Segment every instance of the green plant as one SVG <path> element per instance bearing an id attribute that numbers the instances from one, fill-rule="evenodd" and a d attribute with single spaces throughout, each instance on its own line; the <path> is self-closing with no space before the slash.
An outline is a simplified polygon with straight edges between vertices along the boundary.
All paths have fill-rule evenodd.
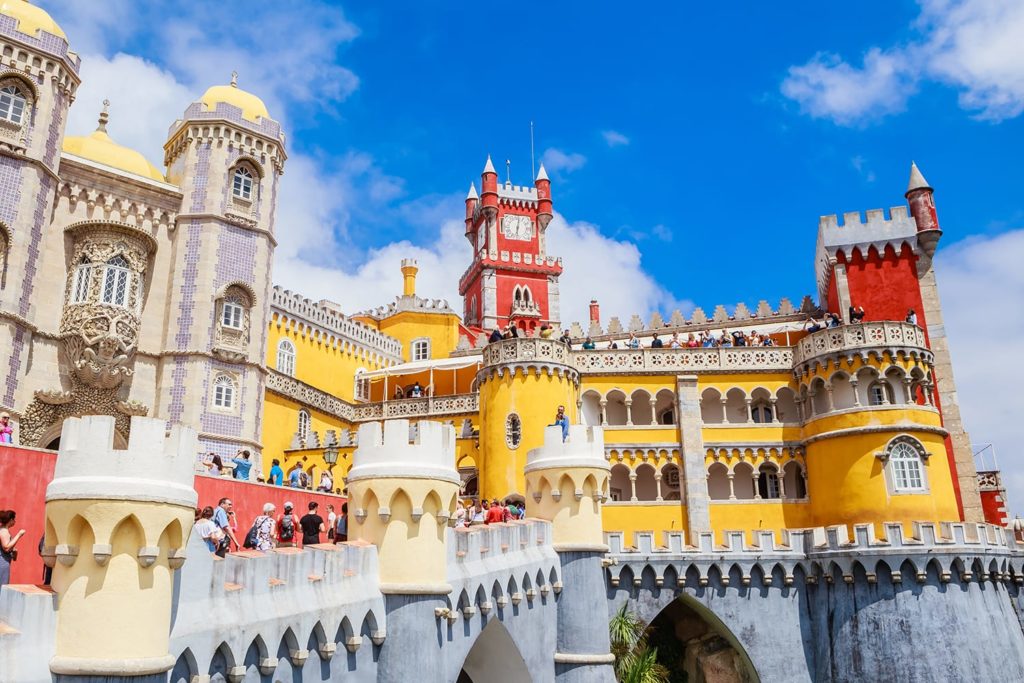
<path id="1" fill-rule="evenodd" d="M 657 649 L 650 647 L 645 636 L 647 627 L 636 613 L 629 611 L 625 603 L 610 620 L 609 631 L 612 653 L 615 657 L 614 670 L 616 678 L 620 683 L 668 683 L 670 672 L 658 662 Z"/>

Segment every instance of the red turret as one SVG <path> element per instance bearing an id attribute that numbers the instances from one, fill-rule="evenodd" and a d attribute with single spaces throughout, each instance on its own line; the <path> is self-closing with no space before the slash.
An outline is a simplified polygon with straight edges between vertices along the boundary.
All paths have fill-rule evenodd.
<path id="1" fill-rule="evenodd" d="M 482 175 L 482 191 L 481 196 L 484 213 L 490 218 L 493 218 L 497 210 L 498 204 L 498 184 L 497 175 L 489 154 Z"/>
<path id="2" fill-rule="evenodd" d="M 933 195 L 933 188 L 929 186 L 927 182 L 916 165 L 916 163 L 912 163 L 910 178 L 906 195 L 910 208 L 910 212 L 917 224 L 918 232 L 934 230 L 940 230 Z"/>
<path id="3" fill-rule="evenodd" d="M 543 164 L 541 163 L 535 182 L 535 187 L 537 191 L 538 209 L 538 221 L 541 231 L 545 229 L 552 218 L 551 184 Z"/>
<path id="4" fill-rule="evenodd" d="M 475 184 L 471 183 L 471 186 L 465 200 L 466 206 L 466 211 L 465 218 L 466 228 L 465 233 L 471 244 L 475 244 L 472 233 L 473 221 L 474 215 L 479 202 L 479 197 L 475 188 Z"/>

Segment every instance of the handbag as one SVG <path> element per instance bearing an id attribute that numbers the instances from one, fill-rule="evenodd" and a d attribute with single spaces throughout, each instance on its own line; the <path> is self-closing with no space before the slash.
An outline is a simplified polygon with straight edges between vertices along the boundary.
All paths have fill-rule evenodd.
<path id="1" fill-rule="evenodd" d="M 18 548 L 14 548 L 10 550 L 10 557 L 12 562 L 18 559 Z"/>

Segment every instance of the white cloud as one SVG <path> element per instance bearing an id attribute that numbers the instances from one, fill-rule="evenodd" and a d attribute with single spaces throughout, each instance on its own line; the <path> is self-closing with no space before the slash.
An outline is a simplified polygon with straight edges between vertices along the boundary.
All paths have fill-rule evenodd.
<path id="1" fill-rule="evenodd" d="M 805 64 L 791 67 L 781 86 L 781 93 L 800 104 L 802 111 L 815 117 L 830 119 L 841 125 L 862 124 L 903 110 L 919 82 L 930 80 L 958 89 L 960 105 L 978 118 L 996 121 L 1017 116 L 1024 110 L 1024 40 L 1024 4 L 1013 0 L 921 0 L 922 11 L 912 27 L 921 34 L 921 39 L 903 46 L 873 47 L 866 52 L 862 66 L 856 67 L 833 54 L 819 53 Z"/>
<path id="2" fill-rule="evenodd" d="M 850 159 L 851 165 L 864 180 L 866 183 L 873 183 L 876 179 L 876 173 L 868 167 L 867 159 L 861 155 L 856 155 Z"/>
<path id="3" fill-rule="evenodd" d="M 630 144 L 630 140 L 626 135 L 614 130 L 607 130 L 602 131 L 602 135 L 607 145 L 610 147 L 626 146 Z"/>
<path id="4" fill-rule="evenodd" d="M 854 67 L 833 54 L 819 53 L 806 64 L 792 67 L 781 88 L 783 94 L 799 103 L 802 111 L 816 118 L 829 118 L 843 126 L 875 119 L 890 113 L 902 111 L 911 92 L 913 82 L 908 73 L 909 63 L 903 53 L 885 53 L 875 47 L 865 54 L 862 67 Z"/>
<path id="5" fill-rule="evenodd" d="M 1024 467 L 1016 451 L 1020 440 L 1019 396 L 1024 377 L 1020 362 L 1020 340 L 1024 338 L 1024 316 L 1019 314 L 1018 305 L 1024 298 L 1024 270 L 1019 267 L 1024 254 L 1024 230 L 1016 230 L 993 237 L 968 239 L 939 250 L 936 265 L 946 329 L 949 336 L 955 376 L 964 424 L 977 450 L 985 443 L 994 443 L 1014 510 L 1024 513 Z"/>
<path id="6" fill-rule="evenodd" d="M 548 148 L 543 153 L 541 159 L 547 170 L 553 173 L 569 173 L 583 167 L 586 162 L 586 157 L 580 153 L 566 152 L 557 148 Z"/>

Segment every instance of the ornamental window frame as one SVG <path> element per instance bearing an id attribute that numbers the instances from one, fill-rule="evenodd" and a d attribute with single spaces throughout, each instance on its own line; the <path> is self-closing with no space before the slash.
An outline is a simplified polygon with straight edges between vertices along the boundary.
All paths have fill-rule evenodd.
<path id="1" fill-rule="evenodd" d="M 72 273 L 72 277 L 71 288 L 69 294 L 69 303 L 74 304 L 88 303 L 90 297 L 92 274 L 95 265 L 84 255 L 81 260 Z"/>
<path id="2" fill-rule="evenodd" d="M 258 174 L 254 173 L 247 165 L 239 164 L 234 169 L 232 173 L 231 190 L 232 197 L 238 200 L 248 202 L 252 202 L 256 197 L 258 190 L 258 184 L 256 181 Z"/>
<path id="3" fill-rule="evenodd" d="M 224 328 L 238 331 L 242 331 L 244 327 L 245 311 L 246 307 L 240 297 L 232 295 L 224 297 L 221 312 L 221 324 Z"/>
<path id="4" fill-rule="evenodd" d="M 889 493 L 893 495 L 918 495 L 931 493 L 926 464 L 930 454 L 919 440 L 909 435 L 900 435 L 889 441 L 883 451 L 875 454 L 883 463 L 883 468 Z"/>
<path id="5" fill-rule="evenodd" d="M 289 338 L 283 338 L 278 343 L 276 353 L 276 360 L 275 369 L 279 372 L 290 377 L 294 377 L 295 375 L 297 356 L 297 350 L 295 345 Z"/>
<path id="6" fill-rule="evenodd" d="M 24 126 L 30 114 L 31 98 L 26 94 L 26 89 L 14 79 L 6 79 L 0 83 L 0 120 L 14 126 Z"/>
<path id="7" fill-rule="evenodd" d="M 894 405 L 894 392 L 891 384 L 886 380 L 882 378 L 878 378 L 871 383 L 868 388 L 868 400 L 870 407 Z"/>
<path id="8" fill-rule="evenodd" d="M 129 306 L 130 295 L 133 287 L 133 274 L 129 262 L 123 254 L 118 253 L 106 261 L 101 267 L 100 303 L 113 306 L 125 308 Z"/>
<path id="9" fill-rule="evenodd" d="M 211 402 L 213 409 L 223 412 L 235 412 L 236 408 L 237 389 L 238 389 L 236 380 L 230 375 L 226 373 L 218 373 L 215 377 L 213 383 L 213 390 L 211 396 Z"/>
<path id="10" fill-rule="evenodd" d="M 423 337 L 412 340 L 410 346 L 410 361 L 413 362 L 430 360 L 431 354 L 431 343 L 429 338 Z"/>
<path id="11" fill-rule="evenodd" d="M 364 376 L 367 372 L 366 368 L 359 367 L 354 374 L 354 390 L 353 395 L 355 400 L 367 403 L 370 399 L 370 379 Z"/>
<path id="12" fill-rule="evenodd" d="M 299 409 L 297 417 L 297 434 L 301 442 L 305 442 L 309 435 L 311 427 L 311 417 L 310 412 L 304 409 Z"/>
<path id="13" fill-rule="evenodd" d="M 513 412 L 508 414 L 505 424 L 505 437 L 508 448 L 515 451 L 521 445 L 522 439 L 522 422 L 520 417 L 517 413 Z"/>

